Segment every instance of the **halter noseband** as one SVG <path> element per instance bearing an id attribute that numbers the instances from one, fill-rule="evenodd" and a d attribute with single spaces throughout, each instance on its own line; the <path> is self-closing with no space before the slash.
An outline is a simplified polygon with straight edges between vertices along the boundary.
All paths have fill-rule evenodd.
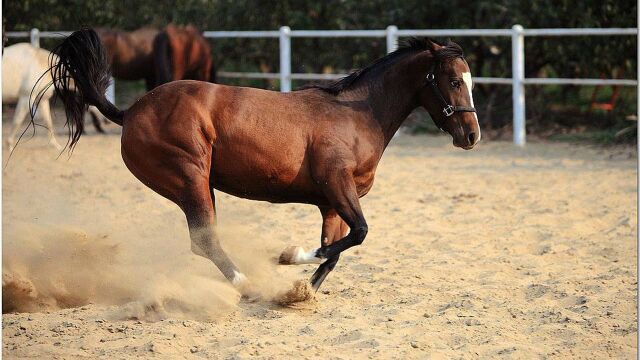
<path id="1" fill-rule="evenodd" d="M 425 80 L 441 103 L 442 109 L 443 114 L 447 117 L 451 116 L 456 112 L 476 112 L 476 109 L 472 107 L 452 105 L 447 102 L 440 90 L 437 84 L 435 77 L 435 73 L 436 65 L 434 65 L 428 74 L 426 75 Z"/>

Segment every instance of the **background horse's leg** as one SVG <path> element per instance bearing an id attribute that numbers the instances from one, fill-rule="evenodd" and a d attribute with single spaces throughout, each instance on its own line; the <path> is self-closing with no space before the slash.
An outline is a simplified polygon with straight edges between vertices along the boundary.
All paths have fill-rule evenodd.
<path id="1" fill-rule="evenodd" d="M 42 99 L 38 108 L 38 115 L 41 116 L 45 124 L 45 126 L 49 132 L 49 141 L 57 150 L 61 150 L 62 146 L 58 143 L 55 137 L 52 118 L 50 107 L 49 99 Z"/>
<path id="2" fill-rule="evenodd" d="M 145 84 L 147 92 L 151 91 L 152 90 L 156 87 L 157 84 L 156 83 L 155 77 L 149 77 L 145 78 Z"/>
<path id="3" fill-rule="evenodd" d="M 12 128 L 9 135 L 7 139 L 7 143 L 10 151 L 12 151 L 15 144 L 15 137 L 22 123 L 26 117 L 29 111 L 29 100 L 27 96 L 20 96 L 17 104 L 15 110 L 13 120 Z"/>
<path id="4" fill-rule="evenodd" d="M 99 111 L 95 106 L 89 106 L 88 111 L 89 115 L 91 118 L 93 124 L 97 132 L 104 134 L 105 132 L 104 128 L 102 126 L 102 122 L 103 118 L 101 113 Z"/>

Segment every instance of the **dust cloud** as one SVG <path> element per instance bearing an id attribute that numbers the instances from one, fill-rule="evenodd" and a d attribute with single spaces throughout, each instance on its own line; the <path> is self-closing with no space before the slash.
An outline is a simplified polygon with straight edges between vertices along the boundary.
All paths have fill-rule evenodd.
<path id="1" fill-rule="evenodd" d="M 234 310 L 240 300 L 240 294 L 225 280 L 208 260 L 192 254 L 181 245 L 174 248 L 147 246 L 135 248 L 122 239 L 69 226 L 35 224 L 15 222 L 5 228 L 3 248 L 3 312 L 39 312 L 92 304 L 109 305 L 122 305 L 112 310 L 111 317 L 123 319 L 131 318 L 155 321 L 170 317 L 203 320 L 209 320 Z M 275 262 L 267 254 L 266 250 L 250 242 L 227 241 L 229 254 L 250 279 L 251 284 L 264 300 L 280 301 L 283 294 L 287 294 L 289 302 L 308 300 L 311 296 L 308 292 L 302 297 L 291 297 L 291 280 L 277 275 Z M 221 232 L 222 237 L 231 240 L 246 235 L 236 228 Z"/>

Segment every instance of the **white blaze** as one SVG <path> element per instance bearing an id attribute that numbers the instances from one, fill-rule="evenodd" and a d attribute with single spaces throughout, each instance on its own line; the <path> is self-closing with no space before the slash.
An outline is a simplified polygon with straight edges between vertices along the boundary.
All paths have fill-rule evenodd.
<path id="1" fill-rule="evenodd" d="M 463 72 L 462 74 L 462 78 L 467 88 L 469 96 L 470 104 L 470 106 L 475 108 L 472 93 L 472 89 L 473 85 L 471 73 L 469 72 Z M 479 141 L 481 136 L 479 128 L 479 124 L 478 123 L 478 128 L 479 132 L 477 141 L 475 142 Z M 473 114 L 476 120 L 477 123 L 478 121 L 477 114 L 474 112 Z"/>
<path id="2" fill-rule="evenodd" d="M 472 94 L 472 84 L 473 86 L 471 74 L 470 72 L 465 72 L 463 73 L 462 74 L 462 78 L 467 88 L 469 95 L 470 103 L 471 107 L 474 107 L 474 104 Z"/>

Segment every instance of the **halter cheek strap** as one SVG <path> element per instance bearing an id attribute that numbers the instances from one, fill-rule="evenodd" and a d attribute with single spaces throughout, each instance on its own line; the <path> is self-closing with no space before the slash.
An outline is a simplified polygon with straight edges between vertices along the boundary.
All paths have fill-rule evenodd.
<path id="1" fill-rule="evenodd" d="M 426 75 L 425 80 L 427 84 L 432 90 L 441 103 L 442 109 L 443 114 L 447 117 L 452 116 L 456 112 L 476 112 L 476 109 L 472 107 L 452 105 L 447 102 L 440 90 L 437 84 L 435 77 L 435 67 Z"/>

